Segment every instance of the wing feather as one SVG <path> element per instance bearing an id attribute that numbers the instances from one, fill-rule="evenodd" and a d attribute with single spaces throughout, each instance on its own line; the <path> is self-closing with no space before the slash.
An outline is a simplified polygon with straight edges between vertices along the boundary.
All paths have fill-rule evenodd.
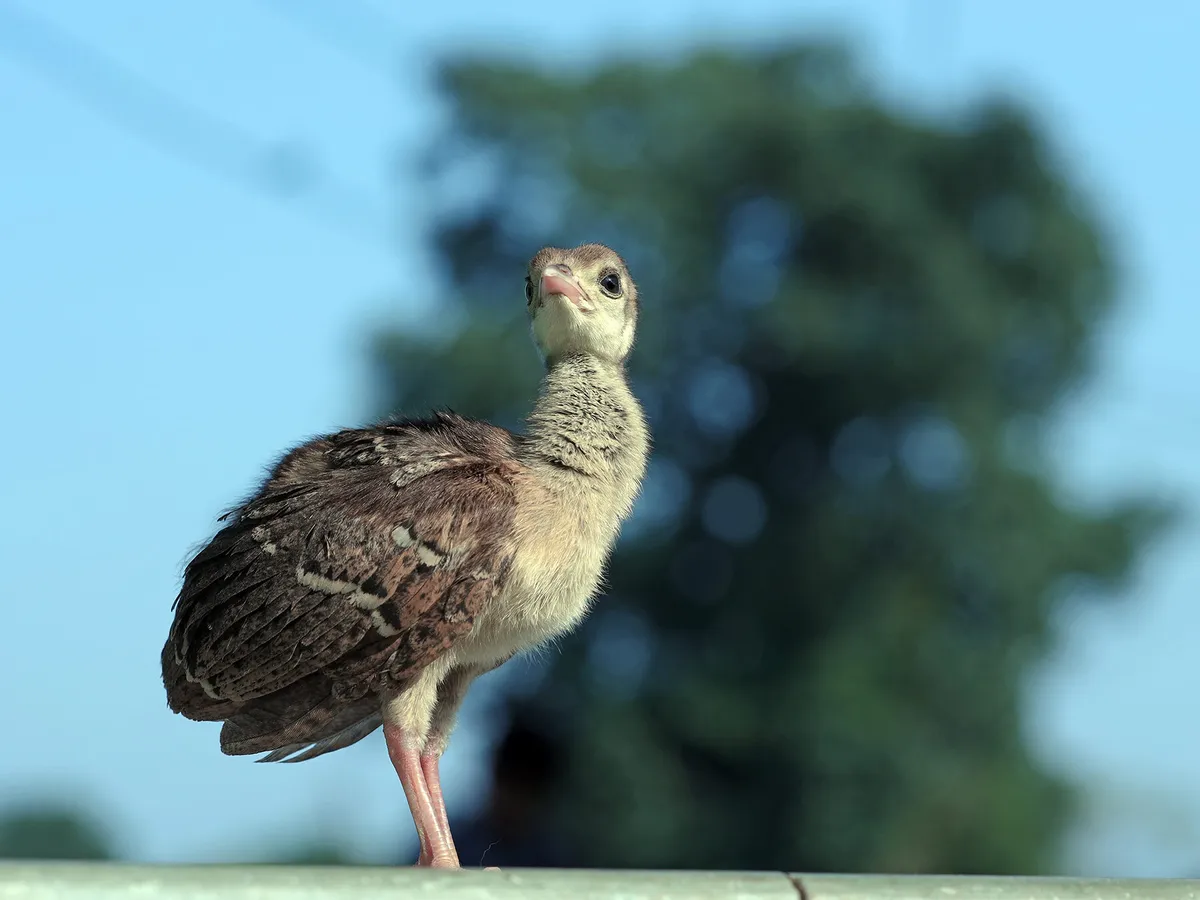
<path id="1" fill-rule="evenodd" d="M 216 710 L 256 701 L 262 709 L 253 715 L 247 706 L 244 723 L 279 719 L 267 698 L 281 691 L 279 709 L 290 708 L 298 720 L 321 707 L 330 694 L 351 705 L 370 693 L 397 689 L 469 631 L 482 607 L 502 588 L 509 568 L 516 480 L 521 476 L 507 431 L 447 414 L 431 419 L 342 432 L 315 440 L 288 453 L 256 496 L 230 514 L 228 523 L 188 565 L 164 655 L 163 669 L 170 707 L 194 718 L 213 718 Z M 305 740 L 304 729 L 272 725 L 276 734 L 296 734 L 292 741 L 305 759 L 358 739 L 367 719 L 360 709 L 347 719 L 322 711 L 325 730 L 320 741 Z M 234 736 L 230 742 L 250 747 L 256 739 Z"/>

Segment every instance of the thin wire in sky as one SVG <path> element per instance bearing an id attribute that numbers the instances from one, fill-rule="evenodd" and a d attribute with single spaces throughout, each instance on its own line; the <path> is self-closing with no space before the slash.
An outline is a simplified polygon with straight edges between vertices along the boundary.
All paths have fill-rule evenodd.
<path id="1" fill-rule="evenodd" d="M 360 239 L 382 240 L 384 218 L 367 196 L 330 178 L 303 146 L 262 140 L 243 128 L 170 93 L 82 39 L 72 35 L 43 16 L 12 2 L 0 2 L 0 52 L 41 75 L 112 123 L 162 151 L 197 168 L 277 199 L 305 198 L 304 210 L 327 224 Z"/>

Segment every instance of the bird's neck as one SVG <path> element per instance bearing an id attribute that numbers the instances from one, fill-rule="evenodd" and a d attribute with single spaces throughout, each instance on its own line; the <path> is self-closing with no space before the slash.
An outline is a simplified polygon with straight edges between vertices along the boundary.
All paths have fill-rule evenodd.
<path id="1" fill-rule="evenodd" d="M 632 479 L 639 482 L 644 471 L 648 447 L 647 429 L 641 407 L 630 389 L 623 364 L 585 354 L 572 354 L 551 361 L 542 384 L 541 394 L 527 421 L 526 437 L 522 449 L 529 462 L 572 471 L 582 475 L 623 482 Z"/>

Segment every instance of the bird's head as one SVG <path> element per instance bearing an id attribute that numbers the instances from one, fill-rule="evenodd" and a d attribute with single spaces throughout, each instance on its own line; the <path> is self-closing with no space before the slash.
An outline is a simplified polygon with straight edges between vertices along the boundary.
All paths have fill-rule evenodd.
<path id="1" fill-rule="evenodd" d="M 633 344 L 637 317 L 637 290 L 624 262 L 616 252 L 601 244 L 585 244 L 572 249 L 544 248 L 530 261 L 525 289 L 535 342 L 548 361 L 579 352 L 620 363 L 627 357 Z"/>

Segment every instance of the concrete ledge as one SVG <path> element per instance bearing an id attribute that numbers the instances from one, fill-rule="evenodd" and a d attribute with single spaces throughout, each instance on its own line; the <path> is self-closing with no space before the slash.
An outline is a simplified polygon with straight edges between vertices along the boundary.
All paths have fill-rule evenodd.
<path id="1" fill-rule="evenodd" d="M 1200 900 L 1200 880 L 1185 879 L 1100 879 L 952 876 L 820 875 L 795 874 L 791 877 L 803 888 L 803 896 L 810 900 L 935 900 Z"/>
<path id="2" fill-rule="evenodd" d="M 729 900 L 1023 900 L 1200 900 L 1200 880 L 1114 880 L 932 876 L 811 875 L 775 873 L 656 871 L 522 870 L 487 872 L 479 870 L 435 871 L 406 868 L 245 866 L 156 866 L 117 864 L 0 862 L 0 900 L 287 900 L 401 900 L 406 897 L 427 900 Z"/>

